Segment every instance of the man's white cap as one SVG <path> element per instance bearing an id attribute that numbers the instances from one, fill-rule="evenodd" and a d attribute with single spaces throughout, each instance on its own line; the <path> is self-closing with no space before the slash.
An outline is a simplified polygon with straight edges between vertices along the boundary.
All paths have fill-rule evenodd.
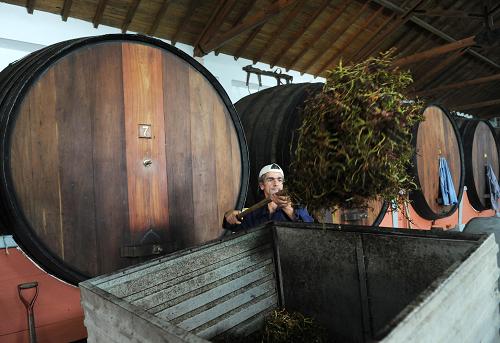
<path id="1" fill-rule="evenodd" d="M 284 179 L 284 173 L 280 166 L 275 163 L 274 163 L 267 165 L 262 168 L 259 173 L 259 179 L 264 175 L 269 172 L 277 172 L 282 174 L 282 175 Z"/>

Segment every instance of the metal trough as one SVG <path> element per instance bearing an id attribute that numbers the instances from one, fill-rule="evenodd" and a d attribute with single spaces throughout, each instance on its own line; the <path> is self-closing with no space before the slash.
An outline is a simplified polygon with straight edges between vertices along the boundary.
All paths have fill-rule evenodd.
<path id="1" fill-rule="evenodd" d="M 351 226 L 271 223 L 266 226 L 191 249 L 184 250 L 146 263 L 86 281 L 80 284 L 89 342 L 203 342 L 225 334 L 247 335 L 262 326 L 264 316 L 280 305 L 314 318 L 327 329 L 332 341 L 353 342 L 498 342 L 500 323 L 497 282 L 499 271 L 496 261 L 497 248 L 493 236 L 445 232 L 381 229 Z"/>

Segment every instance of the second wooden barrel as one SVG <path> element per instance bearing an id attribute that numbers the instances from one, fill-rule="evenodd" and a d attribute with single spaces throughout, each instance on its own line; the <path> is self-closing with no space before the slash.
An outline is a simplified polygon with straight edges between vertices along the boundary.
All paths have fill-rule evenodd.
<path id="1" fill-rule="evenodd" d="M 273 87 L 247 96 L 238 101 L 235 106 L 240 116 L 249 148 L 250 164 L 250 172 L 249 187 L 246 204 L 247 208 L 261 199 L 258 186 L 258 174 L 261 167 L 272 162 L 278 163 L 284 170 L 286 179 L 296 146 L 298 129 L 302 123 L 301 113 L 306 101 L 319 92 L 323 88 L 323 83 L 301 83 Z M 383 200 L 371 201 L 365 209 L 339 209 L 332 214 L 328 212 L 321 220 L 330 223 L 368 225 L 378 225 L 382 220 L 388 207 Z"/>
<path id="2" fill-rule="evenodd" d="M 490 209 L 492 208 L 490 198 L 488 180 L 486 174 L 486 166 L 490 164 L 497 179 L 499 175 L 499 156 L 498 145 L 494 129 L 488 121 L 480 120 L 468 120 L 462 124 L 461 131 L 465 162 L 465 183 L 467 187 L 467 196 L 472 206 L 479 211 Z"/>
<path id="3" fill-rule="evenodd" d="M 192 58 L 172 46 L 148 37 L 127 35 L 108 35 L 80 39 L 56 44 L 32 54 L 10 66 L 0 74 L 0 108 L 1 122 L 0 197 L 2 208 L 2 225 L 14 234 L 17 241 L 32 257 L 50 272 L 72 283 L 143 261 L 151 257 L 218 238 L 222 234 L 221 221 L 225 210 L 243 205 L 248 179 L 248 153 L 241 124 L 229 98 L 214 76 Z"/>
<path id="4" fill-rule="evenodd" d="M 449 216 L 457 209 L 458 204 L 450 205 L 443 205 L 440 199 L 439 157 L 444 157 L 449 168 L 458 202 L 463 194 L 464 176 L 463 151 L 458 129 L 445 109 L 437 105 L 430 105 L 424 109 L 424 121 L 417 125 L 413 133 L 413 143 L 416 149 L 413 170 L 418 189 L 410 193 L 410 198 L 413 202 L 413 207 L 420 216 L 426 219 L 431 220 L 442 218 Z"/>

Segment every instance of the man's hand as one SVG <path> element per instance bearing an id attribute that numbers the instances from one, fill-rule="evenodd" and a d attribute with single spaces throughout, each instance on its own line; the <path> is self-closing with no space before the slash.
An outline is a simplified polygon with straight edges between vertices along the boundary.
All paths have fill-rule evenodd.
<path id="1" fill-rule="evenodd" d="M 230 225 L 241 224 L 241 220 L 240 222 L 237 218 L 237 215 L 241 213 L 241 211 L 235 210 L 228 210 L 224 215 L 226 222 L 230 224 Z"/>
<path id="2" fill-rule="evenodd" d="M 282 196 L 274 194 L 272 194 L 271 197 L 272 202 L 269 205 L 269 209 L 271 214 L 275 212 L 277 208 L 281 208 L 292 221 L 296 220 L 295 219 L 294 209 L 293 209 L 290 197 L 286 196 Z"/>
<path id="3" fill-rule="evenodd" d="M 281 208 L 283 209 L 292 205 L 289 197 L 287 196 L 281 196 L 274 194 L 272 194 L 271 197 L 272 202 L 273 202 L 278 206 L 276 207 Z"/>

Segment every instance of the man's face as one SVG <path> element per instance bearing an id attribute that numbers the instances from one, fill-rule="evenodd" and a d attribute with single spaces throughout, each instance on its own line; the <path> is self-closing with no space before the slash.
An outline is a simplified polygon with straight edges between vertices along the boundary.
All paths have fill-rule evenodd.
<path id="1" fill-rule="evenodd" d="M 260 189 L 264 192 L 265 197 L 268 198 L 270 195 L 275 193 L 283 189 L 283 177 L 281 173 L 277 172 L 269 172 L 264 175 L 263 182 L 260 182 L 259 185 Z"/>

